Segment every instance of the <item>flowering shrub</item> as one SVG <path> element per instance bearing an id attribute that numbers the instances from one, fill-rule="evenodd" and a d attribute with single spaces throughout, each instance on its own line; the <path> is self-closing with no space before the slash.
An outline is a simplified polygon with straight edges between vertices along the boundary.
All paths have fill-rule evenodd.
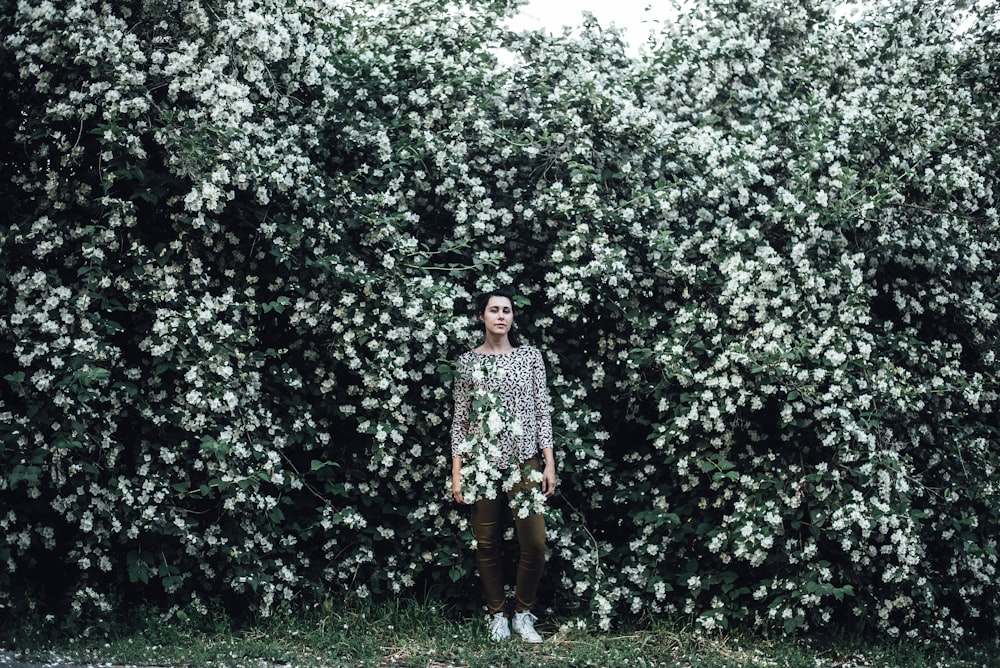
<path id="1" fill-rule="evenodd" d="M 561 483 L 549 524 L 551 552 L 542 600 L 608 628 L 622 615 L 689 615 L 707 630 L 738 622 L 794 631 L 853 620 L 892 635 L 955 638 L 998 623 L 997 314 L 997 17 L 996 4 L 872 2 L 853 16 L 825 2 L 702 2 L 651 39 L 643 59 L 628 58 L 616 34 L 591 23 L 579 37 L 504 32 L 505 2 L 253 0 L 100 3 L 95 0 L 0 0 L 3 224 L 0 228 L 0 564 L 0 606 L 110 615 L 119 599 L 149 598 L 196 613 L 210 597 L 238 601 L 264 615 L 326 597 L 428 594 L 458 603 L 479 600 L 467 513 L 442 493 L 448 472 L 451 389 L 447 361 L 479 341 L 470 295 L 510 284 L 529 302 L 518 316 L 525 338 L 546 353 Z"/>

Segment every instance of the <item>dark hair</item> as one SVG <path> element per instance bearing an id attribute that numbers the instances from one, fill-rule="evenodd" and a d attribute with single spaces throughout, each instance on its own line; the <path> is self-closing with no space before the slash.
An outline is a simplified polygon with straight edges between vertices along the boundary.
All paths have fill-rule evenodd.
<path id="1" fill-rule="evenodd" d="M 480 294 L 476 301 L 477 314 L 481 316 L 484 314 L 490 299 L 494 297 L 504 298 L 511 302 L 512 313 L 515 310 L 515 304 L 512 295 L 508 292 L 500 290 L 496 290 Z M 522 345 L 520 341 L 516 326 L 516 323 L 512 323 L 508 335 L 508 340 L 512 347 L 519 347 Z"/>

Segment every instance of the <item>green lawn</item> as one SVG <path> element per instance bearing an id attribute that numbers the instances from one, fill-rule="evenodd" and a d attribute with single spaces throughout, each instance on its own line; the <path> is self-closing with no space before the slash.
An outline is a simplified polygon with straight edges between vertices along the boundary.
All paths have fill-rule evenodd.
<path id="1" fill-rule="evenodd" d="M 792 639 L 763 637 L 749 633 L 699 634 L 681 624 L 653 623 L 627 631 L 604 633 L 574 628 L 565 620 L 541 619 L 538 625 L 547 642 L 534 647 L 515 640 L 497 645 L 487 640 L 483 619 L 464 619 L 435 607 L 402 602 L 374 607 L 355 607 L 347 611 L 326 611 L 300 617 L 265 620 L 234 629 L 224 615 L 211 615 L 199 620 L 165 622 L 156 614 L 132 615 L 113 628 L 58 628 L 48 621 L 23 622 L 3 629 L 0 648 L 27 662 L 161 666 L 332 667 L 339 666 L 406 667 L 623 666 L 845 668 L 877 667 L 908 668 L 965 668 L 1000 665 L 996 643 L 967 643 L 959 647 L 904 642 L 866 642 L 846 633 Z"/>

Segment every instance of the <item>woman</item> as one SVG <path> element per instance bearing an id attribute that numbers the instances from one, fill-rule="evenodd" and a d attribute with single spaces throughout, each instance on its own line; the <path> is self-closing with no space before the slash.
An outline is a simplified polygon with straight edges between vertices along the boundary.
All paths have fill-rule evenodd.
<path id="1" fill-rule="evenodd" d="M 489 378 L 490 388 L 498 391 L 504 405 L 519 421 L 522 429 L 505 431 L 497 444 L 503 456 L 495 464 L 498 469 L 506 469 L 514 458 L 524 466 L 542 470 L 541 491 L 547 498 L 553 494 L 557 485 L 553 452 L 552 430 L 543 358 L 537 348 L 520 344 L 514 330 L 514 310 L 512 298 L 504 292 L 491 292 L 481 296 L 477 303 L 477 310 L 485 331 L 485 340 L 480 346 L 459 357 L 459 373 L 455 382 L 452 433 L 452 484 L 454 499 L 461 504 L 465 503 L 462 491 L 462 459 L 459 446 L 469 431 L 471 400 L 469 394 L 475 385 L 487 381 L 469 371 L 487 361 L 496 372 Z M 512 490 L 505 498 L 501 492 L 493 499 L 480 499 L 472 506 L 472 522 L 476 545 L 477 567 L 485 593 L 490 617 L 490 637 L 497 641 L 508 639 L 512 634 L 505 615 L 504 579 L 500 556 L 502 541 L 501 515 L 510 501 Z M 531 612 L 545 560 L 545 528 L 543 515 L 537 513 L 520 519 L 515 513 L 514 521 L 520 550 L 515 591 L 515 612 L 512 622 L 512 629 L 527 642 L 538 643 L 543 640 L 534 628 L 535 617 Z M 540 465 L 539 456 L 544 459 L 544 466 Z"/>

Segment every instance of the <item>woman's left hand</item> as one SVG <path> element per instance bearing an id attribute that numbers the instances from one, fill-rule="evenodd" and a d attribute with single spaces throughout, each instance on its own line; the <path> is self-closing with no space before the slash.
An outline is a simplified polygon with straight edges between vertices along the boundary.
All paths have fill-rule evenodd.
<path id="1" fill-rule="evenodd" d="M 546 497 L 551 497 L 555 492 L 557 484 L 555 468 L 554 463 L 546 463 L 543 470 L 542 475 L 543 477 L 541 485 L 541 490 Z"/>

